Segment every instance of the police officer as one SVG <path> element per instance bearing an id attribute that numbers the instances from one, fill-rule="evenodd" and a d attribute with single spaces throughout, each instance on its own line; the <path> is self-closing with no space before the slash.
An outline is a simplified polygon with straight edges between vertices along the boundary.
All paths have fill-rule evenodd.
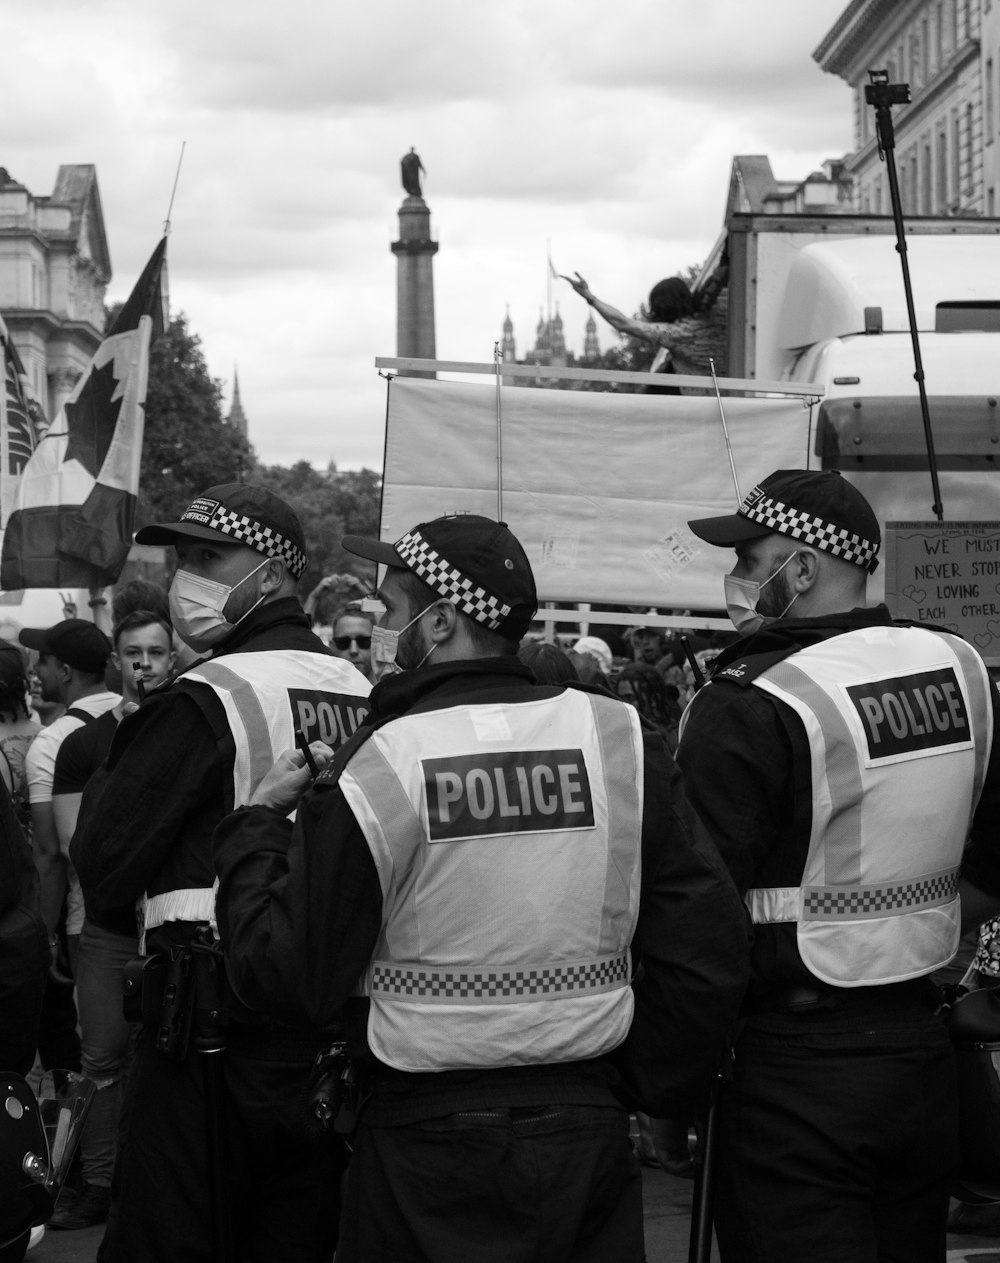
<path id="1" fill-rule="evenodd" d="M 636 711 L 599 689 L 537 684 L 515 654 L 538 604 L 531 569 L 521 545 L 503 523 L 465 514 L 422 523 L 393 544 L 348 537 L 346 549 L 388 567 L 378 593 L 386 612 L 373 634 L 372 664 L 385 675 L 373 692 L 371 723 L 334 761 L 299 806 L 294 826 L 283 818 L 305 781 L 300 754 L 285 755 L 259 789 L 253 807 L 230 816 L 216 831 L 220 924 L 241 994 L 262 1009 L 323 1024 L 345 1004 L 351 1054 L 363 1079 L 363 1105 L 348 1176 L 337 1263 L 371 1259 L 642 1260 L 641 1175 L 629 1146 L 625 1098 L 680 1119 L 698 1112 L 745 982 L 745 917 L 735 891 L 678 792 L 679 776 L 655 733 L 644 731 Z M 643 981 L 629 985 L 641 954 Z"/>
<path id="2" fill-rule="evenodd" d="M 211 838 L 216 823 L 232 808 L 246 802 L 280 751 L 294 744 L 296 731 L 336 748 L 355 730 L 367 712 L 368 683 L 352 665 L 332 655 L 312 632 L 295 593 L 307 563 L 301 523 L 288 504 L 262 487 L 233 483 L 209 488 L 174 522 L 142 528 L 138 542 L 174 545 L 178 565 L 169 594 L 174 628 L 203 658 L 123 721 L 113 741 L 106 772 L 88 783 L 72 848 L 88 901 L 99 914 L 139 900 L 148 957 L 163 963 L 143 976 L 167 980 L 162 1003 L 152 982 L 124 1107 L 125 1129 L 118 1167 L 120 1211 L 103 1256 L 113 1260 L 215 1260 L 231 1229 L 231 1258 L 312 1262 L 329 1257 L 335 1237 L 337 1152 L 310 1124 L 306 1103 L 311 1062 L 324 1037 L 318 1031 L 273 1022 L 247 1010 L 232 992 L 212 1000 L 205 986 L 218 976 L 218 959 L 210 954 L 216 920 Z M 202 1071 L 209 1061 L 196 1050 L 227 1041 L 222 1085 Z M 205 1092 L 223 1102 L 222 1136 L 216 1137 L 221 1112 L 206 1112 Z M 228 1014 L 228 1029 L 220 1040 L 218 1016 Z"/>
<path id="3" fill-rule="evenodd" d="M 837 473 L 781 469 L 752 490 L 734 514 L 690 522 L 691 530 L 712 545 L 735 548 L 737 564 L 725 581 L 727 607 L 743 638 L 719 655 L 711 680 L 689 706 L 677 756 L 695 809 L 708 826 L 756 925 L 745 1023 L 736 1049 L 735 1082 L 722 1097 L 720 1186 L 716 1201 L 716 1227 L 723 1260 L 944 1260 L 949 1178 L 956 1160 L 954 1066 L 927 976 L 954 955 L 960 934 L 959 874 L 970 823 L 973 843 L 964 863 L 969 918 L 976 922 L 1000 893 L 997 835 L 1000 776 L 992 744 L 996 699 L 981 658 L 961 638 L 938 629 L 894 624 L 885 606 L 865 608 L 866 580 L 878 563 L 880 527 L 865 497 Z"/>

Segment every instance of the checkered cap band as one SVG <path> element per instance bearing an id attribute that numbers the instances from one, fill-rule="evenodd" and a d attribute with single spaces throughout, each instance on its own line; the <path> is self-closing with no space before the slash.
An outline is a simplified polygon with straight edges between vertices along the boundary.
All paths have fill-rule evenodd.
<path id="1" fill-rule="evenodd" d="M 584 963 L 477 971 L 440 971 L 411 966 L 398 966 L 383 962 L 373 962 L 372 992 L 389 997 L 428 1000 L 486 1002 L 518 1001 L 533 996 L 555 997 L 608 991 L 627 985 L 629 978 L 629 958 L 627 954 Z"/>
<path id="2" fill-rule="evenodd" d="M 460 611 L 494 631 L 498 629 L 503 621 L 511 612 L 511 606 L 502 602 L 465 575 L 434 550 L 417 529 L 404 535 L 394 546 L 404 563 L 434 590 L 453 602 Z"/>
<path id="3" fill-rule="evenodd" d="M 264 525 L 252 518 L 229 510 L 220 503 L 216 503 L 207 521 L 200 509 L 205 503 L 196 501 L 180 518 L 181 522 L 190 521 L 217 531 L 270 557 L 279 557 L 285 561 L 294 577 L 299 578 L 306 569 L 307 558 L 299 547 L 272 528 Z"/>
<path id="4" fill-rule="evenodd" d="M 905 912 L 921 907 L 939 905 L 952 901 L 958 893 L 958 869 L 910 882 L 874 886 L 837 888 L 825 887 L 809 887 L 804 889 L 804 913 L 807 920 L 828 920 Z"/>
<path id="5" fill-rule="evenodd" d="M 877 563 L 878 545 L 845 529 L 784 504 L 755 488 L 740 507 L 739 514 L 759 524 L 767 530 L 791 536 L 842 559 L 872 571 Z"/>

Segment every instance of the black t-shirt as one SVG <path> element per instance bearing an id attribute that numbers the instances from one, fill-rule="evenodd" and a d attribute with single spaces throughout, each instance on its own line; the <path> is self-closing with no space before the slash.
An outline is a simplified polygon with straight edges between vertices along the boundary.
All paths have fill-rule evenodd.
<path id="1" fill-rule="evenodd" d="M 69 734 L 61 743 L 55 763 L 52 793 L 56 795 L 82 792 L 87 782 L 106 759 L 119 721 L 113 711 L 109 710 Z"/>

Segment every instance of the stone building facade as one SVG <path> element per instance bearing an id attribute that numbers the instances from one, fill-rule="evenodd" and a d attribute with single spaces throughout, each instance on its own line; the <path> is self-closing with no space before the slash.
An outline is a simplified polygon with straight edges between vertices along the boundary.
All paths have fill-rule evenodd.
<path id="1" fill-rule="evenodd" d="M 854 151 L 845 162 L 845 173 L 853 178 L 855 207 L 860 213 L 891 214 L 886 165 L 879 159 L 872 108 L 864 99 L 871 69 L 886 69 L 891 82 L 910 84 L 912 100 L 908 106 L 893 108 L 896 142 L 896 163 L 904 215 L 996 216 L 1000 209 L 1000 0 L 852 0 L 812 55 L 821 67 L 846 81 L 852 90 L 854 114 Z"/>
<path id="2" fill-rule="evenodd" d="M 40 406 L 48 418 L 54 417 L 82 374 L 102 339 L 105 322 L 104 300 L 112 272 L 95 167 L 86 164 L 60 166 L 51 196 L 36 196 L 0 167 L 0 309 Z"/>

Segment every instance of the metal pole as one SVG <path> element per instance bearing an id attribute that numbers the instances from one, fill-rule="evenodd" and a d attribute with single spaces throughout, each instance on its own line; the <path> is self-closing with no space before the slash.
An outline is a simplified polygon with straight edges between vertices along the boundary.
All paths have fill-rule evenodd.
<path id="1" fill-rule="evenodd" d="M 497 520 L 503 522 L 503 488 L 501 404 L 501 368 L 502 358 L 499 341 L 494 343 L 494 358 L 496 389 L 496 445 L 497 467 Z"/>
<path id="2" fill-rule="evenodd" d="M 713 1198 L 717 1144 L 718 1114 L 718 1098 L 723 1078 L 718 1074 L 713 1081 L 709 1106 L 704 1123 L 704 1136 L 701 1159 L 696 1168 L 693 1197 L 691 1228 L 689 1242 L 688 1263 L 710 1263 L 713 1231 Z"/>
<path id="3" fill-rule="evenodd" d="M 932 509 L 938 521 L 943 520 L 943 511 L 925 381 L 908 262 L 908 255 L 900 194 L 894 157 L 895 141 L 890 105 L 908 103 L 910 99 L 909 85 L 889 85 L 887 71 L 869 71 L 871 83 L 866 86 L 866 101 L 875 107 L 877 140 L 880 157 L 886 162 L 887 174 L 897 242 L 896 248 L 900 257 L 908 318 L 914 357 L 915 370 L 914 375 L 918 388 L 932 488 L 933 502 Z"/>
<path id="4" fill-rule="evenodd" d="M 742 503 L 742 497 L 738 481 L 726 418 L 715 369 L 714 358 L 710 357 L 709 362 L 711 374 L 718 404 L 726 447 L 736 494 L 737 507 Z"/>

